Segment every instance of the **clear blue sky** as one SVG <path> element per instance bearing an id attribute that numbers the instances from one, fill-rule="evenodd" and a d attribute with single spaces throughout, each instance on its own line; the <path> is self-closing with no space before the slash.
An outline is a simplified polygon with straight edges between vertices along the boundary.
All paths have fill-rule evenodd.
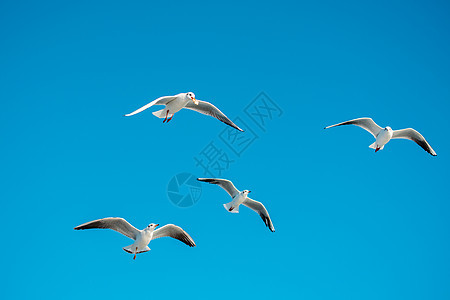
<path id="1" fill-rule="evenodd" d="M 450 98 L 450 6 L 447 1 L 274 1 L 232 2 L 98 1 L 0 1 L 0 128 L 1 270 L 1 295 L 6 299 L 119 299 L 130 297 L 142 299 L 222 299 L 294 297 L 304 299 L 450 299 L 449 141 L 448 137 Z M 229 200 L 228 194 L 214 186 L 204 184 L 201 198 L 192 208 L 177 208 L 168 199 L 166 191 L 170 179 L 181 171 L 203 176 L 193 159 L 227 127 L 223 123 L 190 111 L 182 111 L 166 126 L 149 111 L 130 118 L 122 116 L 156 98 L 192 90 L 200 100 L 211 101 L 231 118 L 240 116 L 259 138 L 221 175 L 234 181 L 238 188 L 252 190 L 253 198 L 263 202 L 269 210 L 277 231 L 271 234 L 256 214 L 243 207 L 240 214 L 228 214 L 221 205 Z M 122 216 L 140 229 L 151 223 L 177 223 L 189 232 L 198 245 L 192 249 L 175 240 L 161 239 L 150 244 L 152 251 L 138 256 L 136 261 L 121 249 L 132 241 L 110 230 L 73 231 L 73 227 L 87 221 L 108 216 Z M 424 135 L 439 155 L 434 158 L 412 142 L 394 140 L 376 154 L 369 147 L 374 138 L 356 126 L 322 130 L 327 125 L 366 115 L 382 125 L 396 129 L 414 127 Z M 284 112 L 272 120 L 264 132 L 247 118 L 244 109 L 263 90 Z"/>

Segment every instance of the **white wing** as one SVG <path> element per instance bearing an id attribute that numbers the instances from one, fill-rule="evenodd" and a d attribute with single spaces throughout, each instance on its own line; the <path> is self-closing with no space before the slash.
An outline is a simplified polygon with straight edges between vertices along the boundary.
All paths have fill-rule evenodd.
<path id="1" fill-rule="evenodd" d="M 116 231 L 132 239 L 136 240 L 136 237 L 140 234 L 140 230 L 137 229 L 125 220 L 126 219 L 114 217 L 105 218 L 92 221 L 85 223 L 74 228 L 76 230 L 80 230 L 96 228 L 103 229 L 111 229 Z"/>
<path id="2" fill-rule="evenodd" d="M 152 240 L 163 237 L 171 237 L 179 240 L 189 246 L 192 247 L 196 246 L 196 245 L 193 239 L 180 227 L 172 224 L 169 224 L 155 230 L 153 234 Z"/>
<path id="3" fill-rule="evenodd" d="M 275 229 L 271 220 L 268 212 L 262 203 L 254 200 L 247 197 L 242 204 L 248 207 L 258 213 L 268 228 L 273 232 L 275 232 Z"/>
<path id="4" fill-rule="evenodd" d="M 154 105 L 166 105 L 177 98 L 177 96 L 163 96 L 165 97 L 161 97 L 147 104 L 131 113 L 124 115 L 127 116 L 131 116 L 139 113 L 145 110 Z"/>
<path id="5" fill-rule="evenodd" d="M 325 129 L 327 129 L 333 127 L 344 125 L 355 125 L 360 127 L 364 129 L 369 132 L 376 138 L 378 134 L 382 128 L 375 123 L 371 118 L 360 118 L 356 119 L 344 122 L 329 126 L 325 127 Z"/>
<path id="6" fill-rule="evenodd" d="M 209 178 L 197 178 L 198 181 L 207 182 L 211 184 L 215 184 L 220 186 L 221 187 L 233 198 L 239 193 L 239 190 L 237 190 L 231 181 L 223 179 Z"/>
<path id="7" fill-rule="evenodd" d="M 426 151 L 432 155 L 437 156 L 436 152 L 434 151 L 430 145 L 422 135 L 417 131 L 411 128 L 406 128 L 408 129 L 396 130 L 395 130 L 393 134 L 392 139 L 406 139 L 411 140 L 415 142 Z"/>
<path id="8" fill-rule="evenodd" d="M 204 101 L 198 100 L 198 105 L 192 102 L 189 102 L 185 107 L 185 108 L 196 111 L 205 115 L 207 115 L 211 116 L 240 131 L 244 131 L 236 125 L 224 114 L 216 107 L 212 104 L 208 102 Z"/>

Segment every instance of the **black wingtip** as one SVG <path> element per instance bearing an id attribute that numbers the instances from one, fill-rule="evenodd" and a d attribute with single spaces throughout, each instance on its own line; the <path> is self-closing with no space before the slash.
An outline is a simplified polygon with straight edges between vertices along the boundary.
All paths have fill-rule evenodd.
<path id="1" fill-rule="evenodd" d="M 209 183 L 213 181 L 213 179 L 209 178 L 197 178 L 198 181 L 205 182 Z"/>

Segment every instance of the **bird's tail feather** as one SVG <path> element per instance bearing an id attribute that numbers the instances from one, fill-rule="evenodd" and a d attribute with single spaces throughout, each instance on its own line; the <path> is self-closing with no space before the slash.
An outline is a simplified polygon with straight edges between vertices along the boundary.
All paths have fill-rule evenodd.
<path id="1" fill-rule="evenodd" d="M 375 149 L 377 148 L 376 142 L 375 142 L 369 146 L 370 148 Z M 380 147 L 379 150 L 382 150 L 384 147 L 384 145 Z"/>
<path id="2" fill-rule="evenodd" d="M 239 206 L 238 206 L 234 208 L 230 211 L 231 206 L 232 207 L 231 203 L 233 202 L 228 202 L 230 203 L 223 204 L 223 205 L 227 211 L 231 212 L 232 213 L 239 213 Z"/>
<path id="3" fill-rule="evenodd" d="M 136 245 L 135 247 L 133 243 L 132 245 L 131 245 L 124 247 L 123 246 L 123 250 L 129 253 L 133 254 L 138 253 L 142 253 L 145 252 L 150 251 L 150 249 L 147 245 L 144 249 L 138 249 L 137 253 L 136 251 Z"/>
<path id="4" fill-rule="evenodd" d="M 166 117 L 167 109 L 163 109 L 158 111 L 153 112 L 153 116 L 154 115 L 159 118 L 166 118 Z M 170 113 L 167 116 L 169 118 L 174 115 Z"/>

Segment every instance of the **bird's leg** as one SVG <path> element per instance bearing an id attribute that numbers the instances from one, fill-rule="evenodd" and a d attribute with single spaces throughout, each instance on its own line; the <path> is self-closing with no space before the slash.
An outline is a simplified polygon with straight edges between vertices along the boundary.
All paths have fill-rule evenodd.
<path id="1" fill-rule="evenodd" d="M 172 120 L 173 116 L 173 115 L 166 121 L 168 122 Z"/>
<path id="2" fill-rule="evenodd" d="M 234 208 L 235 207 L 230 207 L 229 209 L 230 213 Z"/>
<path id="3" fill-rule="evenodd" d="M 378 152 L 380 149 L 378 146 L 375 150 L 375 152 Z"/>
<path id="4" fill-rule="evenodd" d="M 133 259 L 135 260 L 136 258 L 137 251 L 138 247 L 136 247 L 136 249 L 135 254 Z"/>
<path id="5" fill-rule="evenodd" d="M 165 119 L 164 119 L 163 123 L 165 123 L 167 120 L 168 115 L 169 111 L 170 110 L 167 110 Z"/>

